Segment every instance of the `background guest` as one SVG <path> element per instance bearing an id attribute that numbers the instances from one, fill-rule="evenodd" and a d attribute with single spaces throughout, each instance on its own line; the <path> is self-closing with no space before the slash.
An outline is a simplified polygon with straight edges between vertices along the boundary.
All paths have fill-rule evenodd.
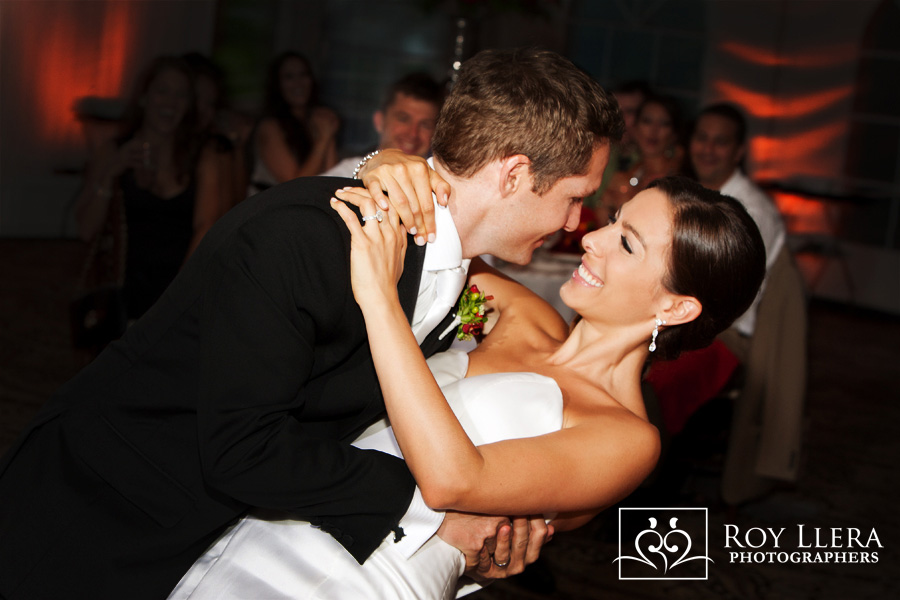
<path id="1" fill-rule="evenodd" d="M 252 139 L 255 162 L 251 173 L 249 191 L 251 195 L 274 185 L 299 177 L 316 175 L 328 169 L 337 162 L 336 138 L 339 126 L 338 115 L 330 109 L 316 104 L 316 84 L 308 59 L 295 52 L 286 52 L 274 60 L 270 67 L 266 83 L 264 116 L 259 123 Z"/>
<path id="2" fill-rule="evenodd" d="M 636 113 L 633 131 L 633 137 L 640 154 L 639 160 L 629 168 L 613 175 L 597 209 L 599 223 L 606 223 L 622 204 L 644 189 L 654 180 L 664 176 L 676 174 L 682 169 L 683 148 L 680 144 L 681 114 L 678 106 L 674 99 L 664 96 L 650 96 L 641 105 Z"/>
<path id="3" fill-rule="evenodd" d="M 621 84 L 614 89 L 613 93 L 618 102 L 625 121 L 625 132 L 621 141 L 617 147 L 615 164 L 613 166 L 613 156 L 610 160 L 610 165 L 615 167 L 616 172 L 628 169 L 640 159 L 640 153 L 635 138 L 634 130 L 638 111 L 641 106 L 652 94 L 649 84 L 639 79 Z"/>
<path id="4" fill-rule="evenodd" d="M 245 115 L 228 107 L 226 101 L 226 88 L 225 75 L 218 65 L 205 55 L 195 52 L 182 56 L 193 72 L 199 131 L 206 136 L 216 152 L 224 181 L 222 190 L 230 190 L 230 194 L 222 194 L 222 214 L 245 197 L 249 177 L 246 155 L 246 146 L 253 127 L 252 119 Z"/>
<path id="5" fill-rule="evenodd" d="M 76 202 L 76 217 L 81 239 L 90 240 L 103 228 L 114 204 L 123 203 L 128 238 L 123 289 L 128 319 L 137 319 L 156 301 L 174 277 L 187 257 L 220 214 L 220 179 L 215 152 L 198 137 L 192 72 L 183 60 L 173 57 L 160 57 L 150 65 L 140 79 L 130 103 L 124 134 L 119 138 L 101 146 L 89 161 L 85 184 Z"/>
<path id="6" fill-rule="evenodd" d="M 373 125 L 379 136 L 377 150 L 396 148 L 407 154 L 420 156 L 425 158 L 430 155 L 433 132 L 444 98 L 444 88 L 429 75 L 425 73 L 414 73 L 405 76 L 392 84 L 388 89 L 381 107 L 373 115 Z M 362 156 L 354 156 L 343 160 L 323 174 L 331 176 L 351 177 Z"/>
<path id="7" fill-rule="evenodd" d="M 648 97 L 652 95 L 649 84 L 641 80 L 635 80 L 620 84 L 612 90 L 621 110 L 625 123 L 625 131 L 620 142 L 611 146 L 610 157 L 601 185 L 596 192 L 584 200 L 584 206 L 592 212 L 600 202 L 607 187 L 616 173 L 627 170 L 638 161 L 640 155 L 634 136 L 634 126 L 638 109 Z M 588 221 L 594 221 L 595 214 L 585 215 Z M 604 220 L 600 225 L 606 224 Z"/>
<path id="8" fill-rule="evenodd" d="M 784 244 L 786 233 L 782 217 L 774 203 L 764 191 L 744 174 L 740 168 L 746 153 L 746 121 L 742 113 L 731 104 L 722 103 L 709 106 L 700 112 L 690 137 L 689 148 L 690 165 L 698 181 L 704 186 L 735 198 L 742 203 L 759 228 L 766 246 L 767 270 L 771 267 Z M 742 358 L 746 355 L 747 340 L 753 335 L 757 308 L 762 291 L 749 309 L 737 320 L 729 331 L 728 346 Z"/>

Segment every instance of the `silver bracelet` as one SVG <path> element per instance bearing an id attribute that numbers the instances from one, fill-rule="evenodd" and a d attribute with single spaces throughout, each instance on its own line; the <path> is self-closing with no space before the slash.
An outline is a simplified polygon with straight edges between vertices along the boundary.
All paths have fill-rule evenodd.
<path id="1" fill-rule="evenodd" d="M 360 171 L 365 165 L 367 162 L 378 154 L 379 154 L 380 150 L 376 150 L 371 152 L 362 158 L 362 160 L 358 163 L 353 172 L 352 179 L 358 179 L 358 175 Z"/>

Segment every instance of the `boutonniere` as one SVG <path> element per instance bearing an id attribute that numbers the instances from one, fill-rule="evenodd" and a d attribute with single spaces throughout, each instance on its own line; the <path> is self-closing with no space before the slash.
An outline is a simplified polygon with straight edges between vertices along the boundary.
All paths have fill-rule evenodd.
<path id="1" fill-rule="evenodd" d="M 442 339 L 455 328 L 457 328 L 457 340 L 467 341 L 482 333 L 484 325 L 488 319 L 485 313 L 484 303 L 494 297 L 486 295 L 473 285 L 463 291 L 454 319 L 444 332 L 438 338 Z"/>

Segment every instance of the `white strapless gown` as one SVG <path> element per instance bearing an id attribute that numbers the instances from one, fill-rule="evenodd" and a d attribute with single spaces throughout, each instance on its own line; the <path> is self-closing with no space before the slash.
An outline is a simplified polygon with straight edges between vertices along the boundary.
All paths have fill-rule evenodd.
<path id="1" fill-rule="evenodd" d="M 170 596 L 170 600 L 242 600 L 447 599 L 456 597 L 458 580 L 464 571 L 465 562 L 461 552 L 434 536 L 409 558 L 397 551 L 391 533 L 364 564 L 360 565 L 334 538 L 306 522 L 289 519 L 285 515 L 257 509 L 242 519 L 214 543 L 181 580 Z M 433 356 L 428 362 L 450 405 L 471 439 L 478 445 L 502 440 L 535 436 L 558 430 L 562 424 L 562 396 L 555 380 L 532 373 L 503 373 L 464 378 L 468 365 L 468 356 L 458 349 Z M 384 449 L 386 438 L 396 455 L 400 454 L 391 430 L 384 420 L 368 428 L 353 444 L 359 447 Z"/>

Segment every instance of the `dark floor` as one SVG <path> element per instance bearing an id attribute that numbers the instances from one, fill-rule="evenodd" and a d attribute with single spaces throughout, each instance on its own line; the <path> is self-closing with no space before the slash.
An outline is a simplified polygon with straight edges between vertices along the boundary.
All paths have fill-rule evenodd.
<path id="1" fill-rule="evenodd" d="M 664 505 L 709 508 L 709 565 L 707 581 L 639 581 L 618 579 L 617 510 L 608 511 L 579 531 L 558 535 L 544 550 L 542 562 L 526 579 L 497 584 L 471 597 L 481 599 L 605 598 L 740 599 L 900 599 L 900 521 L 896 508 L 900 451 L 900 394 L 896 386 L 900 363 L 900 319 L 813 301 L 810 308 L 809 383 L 806 412 L 808 424 L 801 475 L 795 486 L 784 486 L 763 499 L 735 509 L 722 506 L 717 498 L 715 462 L 698 461 L 686 478 L 668 488 Z M 67 303 L 73 294 L 84 251 L 78 242 L 0 240 L 0 453 L 6 450 L 49 394 L 78 370 L 86 359 L 71 350 L 66 313 Z M 786 529 L 782 542 L 803 524 L 809 533 L 820 527 L 823 545 L 836 527 L 846 546 L 849 528 L 859 529 L 861 542 L 869 541 L 873 528 L 882 548 L 872 543 L 859 551 L 877 552 L 877 562 L 868 564 L 731 564 L 723 535 L 725 524 L 738 525 L 743 533 L 752 527 Z M 629 502 L 651 506 L 655 498 L 645 491 Z M 796 537 L 782 549 L 797 550 Z"/>

